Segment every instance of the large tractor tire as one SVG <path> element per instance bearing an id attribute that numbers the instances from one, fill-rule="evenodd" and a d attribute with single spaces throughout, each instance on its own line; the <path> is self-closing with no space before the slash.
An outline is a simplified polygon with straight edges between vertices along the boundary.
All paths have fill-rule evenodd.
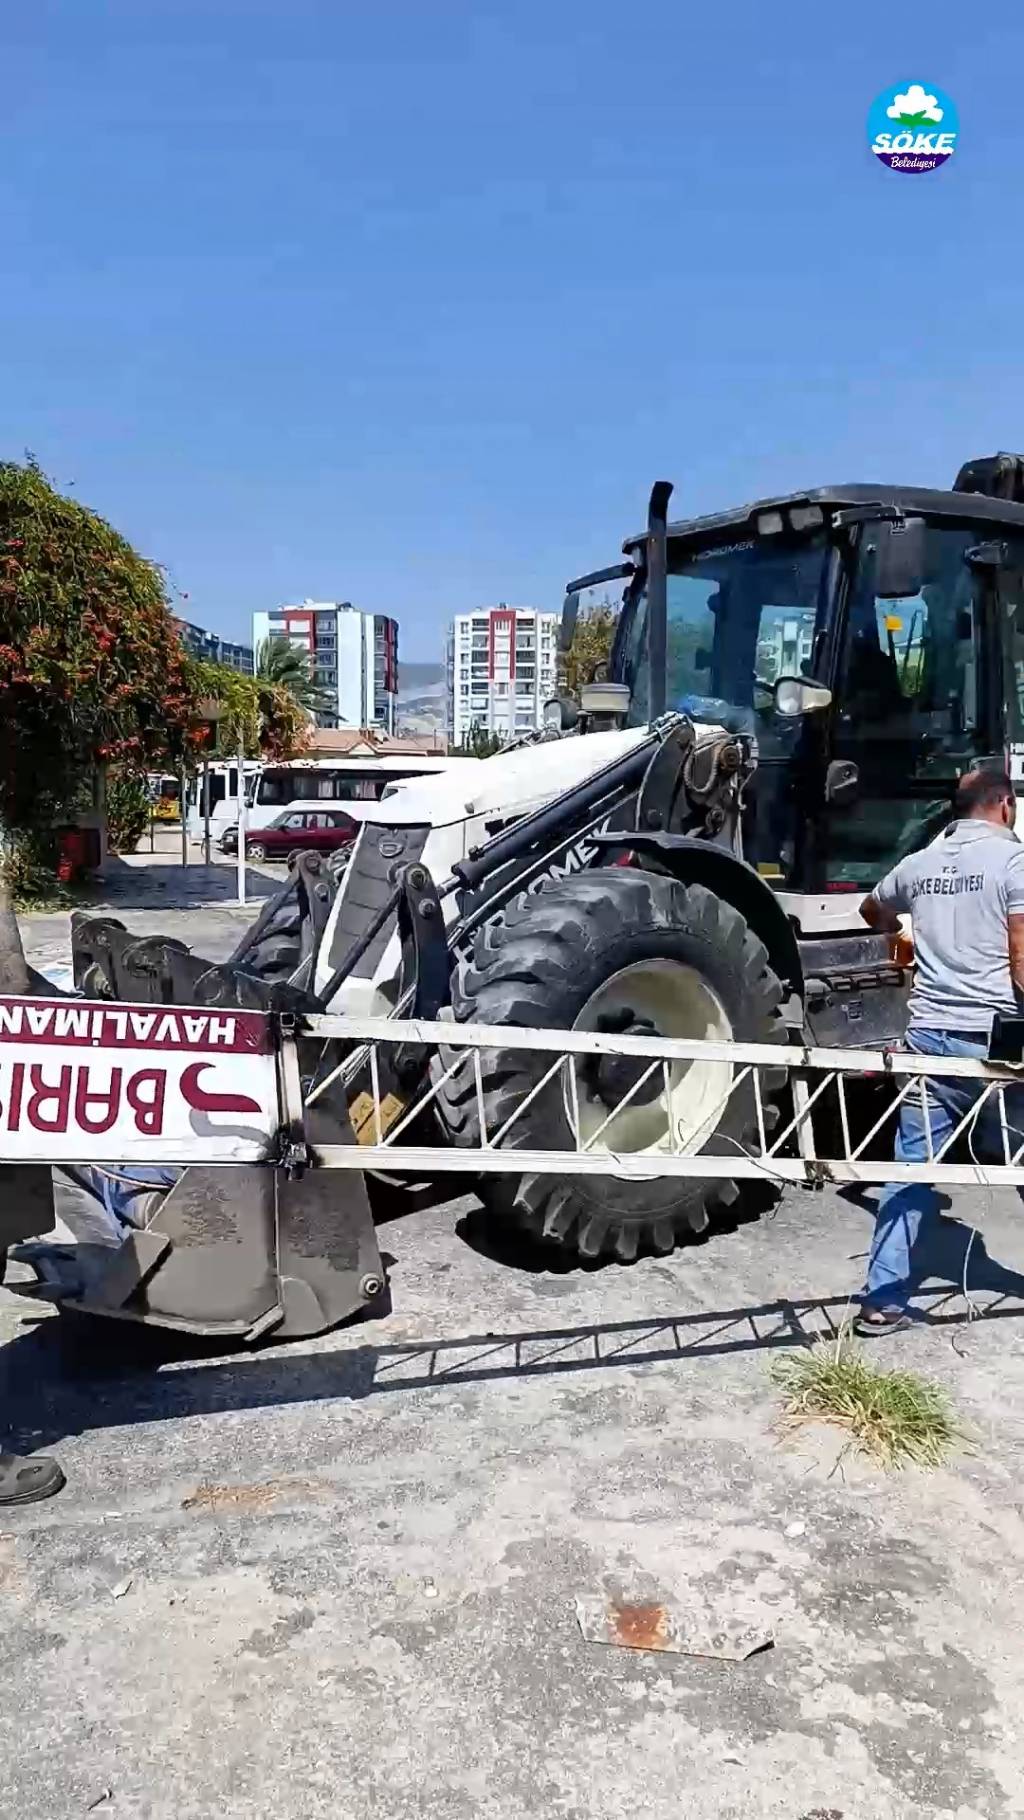
<path id="1" fill-rule="evenodd" d="M 554 882 L 514 900 L 501 918 L 483 928 L 453 978 L 452 1016 L 461 1022 L 774 1043 L 787 1039 L 779 1008 L 783 993 L 763 945 L 740 912 L 707 889 L 637 869 L 609 868 Z M 683 1177 L 628 1181 L 610 1176 L 484 1175 L 479 1192 L 494 1216 L 590 1260 L 609 1255 L 630 1263 L 643 1247 L 669 1253 L 679 1238 L 707 1226 L 710 1207 L 734 1201 L 738 1191 L 731 1179 Z M 711 1123 L 701 1148 L 711 1154 L 736 1154 L 756 1137 L 756 1111 L 749 1079 L 721 1107 L 734 1071 L 729 1062 L 673 1063 L 669 1096 L 660 1071 L 614 1118 L 594 1148 L 648 1152 L 668 1149 L 671 1116 L 682 1140 Z M 483 1052 L 481 1064 L 485 1117 L 491 1138 L 540 1081 L 552 1058 L 547 1053 L 508 1049 Z M 646 1066 L 628 1057 L 579 1057 L 575 1065 L 581 1133 L 593 1134 Z M 573 1149 L 566 1082 L 556 1077 L 528 1106 L 503 1142 L 509 1148 L 542 1150 Z M 439 1092 L 439 1112 L 453 1145 L 471 1146 L 480 1142 L 477 1088 L 468 1058 Z M 762 1089 L 783 1086 L 782 1069 L 762 1074 Z M 436 1068 L 443 1073 L 461 1052 L 441 1049 Z M 774 1107 L 766 1106 L 766 1125 L 774 1124 Z"/>
<path id="2" fill-rule="evenodd" d="M 309 951 L 311 932 L 303 913 L 297 893 L 293 889 L 270 915 L 251 946 L 245 936 L 228 961 L 229 966 L 237 962 L 245 972 L 272 984 L 287 983 Z M 347 852 L 330 855 L 322 875 L 332 895 L 337 892 L 347 861 Z"/>
<path id="3" fill-rule="evenodd" d="M 299 904 L 293 894 L 274 914 L 254 944 L 244 955 L 240 964 L 244 971 L 270 983 L 287 983 L 300 964 L 304 952 L 302 922 Z"/>

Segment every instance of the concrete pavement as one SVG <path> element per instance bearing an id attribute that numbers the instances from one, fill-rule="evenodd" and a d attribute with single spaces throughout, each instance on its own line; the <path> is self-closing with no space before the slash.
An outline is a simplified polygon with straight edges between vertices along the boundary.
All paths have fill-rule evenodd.
<path id="1" fill-rule="evenodd" d="M 287 876 L 283 865 L 247 865 L 246 877 L 247 905 L 237 904 L 237 872 L 234 862 L 216 853 L 210 867 L 204 865 L 201 843 L 189 842 L 189 865 L 181 865 L 180 829 L 158 828 L 155 852 L 148 849 L 148 835 L 141 851 L 122 859 L 112 856 L 103 874 L 82 895 L 82 911 L 113 916 L 140 934 L 160 934 L 179 938 L 216 962 L 227 958 L 266 898 L 278 890 Z M 59 983 L 70 983 L 70 913 L 60 911 L 24 914 L 18 917 L 27 957 L 41 971 L 57 975 Z"/>
<path id="2" fill-rule="evenodd" d="M 828 1431 L 783 1445 L 770 1359 L 841 1319 L 870 1231 L 870 1209 L 835 1196 L 791 1194 L 771 1213 L 674 1256 L 596 1271 L 562 1272 L 492 1256 L 469 1201 L 420 1209 L 382 1225 L 395 1305 L 390 1317 L 307 1343 L 251 1355 L 130 1362 L 134 1341 L 120 1329 L 74 1328 L 0 1295 L 2 1401 L 34 1446 L 55 1445 L 70 1476 L 61 1498 L 0 1521 L 4 1685 L 0 1730 L 9 1811 L 63 1820 L 111 1789 L 102 1811 L 157 1820 L 406 1816 L 763 1820 L 993 1820 L 1024 1811 L 1020 1626 L 1024 1561 L 1024 1235 L 1014 1197 L 958 1201 L 985 1229 L 971 1256 L 982 1320 L 965 1326 L 960 1291 L 931 1296 L 931 1324 L 885 1342 L 887 1358 L 916 1365 L 950 1385 L 975 1444 L 943 1472 L 886 1479 L 841 1455 L 841 1438 Z M 742 1665 L 600 1648 L 579 1636 L 573 1600 L 603 1592 L 693 1600 L 770 1623 L 776 1647 Z M 937 1264 L 958 1279 L 968 1230 L 951 1218 Z"/>
<path id="3" fill-rule="evenodd" d="M 1015 1196 L 962 1193 L 941 1229 L 927 1325 L 874 1344 L 887 1360 L 912 1364 L 950 1386 L 973 1444 L 941 1472 L 887 1479 L 846 1456 L 832 1430 L 784 1443 L 769 1365 L 778 1352 L 835 1329 L 860 1278 L 873 1201 L 799 1193 L 685 1251 L 623 1269 L 560 1271 L 535 1254 L 496 1254 L 473 1200 L 425 1207 L 396 1194 L 382 1212 L 395 1309 L 385 1318 L 302 1344 L 249 1354 L 190 1356 L 116 1324 L 75 1322 L 0 1292 L 0 1406 L 23 1446 L 57 1450 L 70 1482 L 56 1502 L 0 1516 L 3 1811 L 56 1820 L 93 1810 L 144 1820 L 316 1819 L 549 1820 L 995 1820 L 1024 1813 L 1024 1678 L 1018 1641 L 1024 1598 L 1024 1223 Z M 574 1600 L 605 1594 L 688 1602 L 771 1626 L 776 1647 L 742 1665 L 603 1648 L 580 1637 Z M 180 936 L 216 959 L 233 947 L 248 917 L 192 871 L 176 878 L 161 858 L 115 878 L 106 902 L 127 923 Z M 36 964 L 67 965 L 67 918 L 25 918 L 26 947 Z M 969 1278 L 984 1318 L 966 1325 L 962 1283 L 968 1219 L 979 1223 Z"/>

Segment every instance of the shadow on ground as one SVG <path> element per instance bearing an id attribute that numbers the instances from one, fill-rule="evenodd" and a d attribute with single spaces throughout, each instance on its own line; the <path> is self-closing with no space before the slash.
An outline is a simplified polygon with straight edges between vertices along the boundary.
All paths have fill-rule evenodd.
<path id="1" fill-rule="evenodd" d="M 455 1224 L 456 1235 L 470 1250 L 489 1261 L 522 1274 L 556 1276 L 590 1274 L 615 1267 L 608 1258 L 584 1259 L 494 1216 L 479 1201 Z M 375 1224 L 382 1225 L 466 1195 L 471 1183 L 466 1175 L 439 1176 L 422 1184 L 390 1180 L 380 1175 L 367 1178 Z M 700 1247 L 772 1215 L 781 1194 L 772 1184 L 751 1183 L 730 1207 L 713 1210 L 703 1231 L 681 1235 L 676 1248 Z M 642 1247 L 637 1257 L 658 1255 Z"/>
<path id="2" fill-rule="evenodd" d="M 850 1297 L 781 1298 L 745 1306 L 652 1316 L 646 1319 L 378 1344 L 373 1342 L 305 1356 L 267 1350 L 224 1359 L 222 1342 L 211 1359 L 213 1343 L 73 1314 L 46 1316 L 0 1351 L 0 1407 L 16 1438 L 38 1449 L 83 1431 L 310 1402 L 343 1401 L 456 1385 L 478 1385 L 539 1376 L 570 1376 L 617 1368 L 787 1350 L 837 1335 L 851 1313 Z M 967 1318 L 958 1301 L 967 1261 L 967 1289 L 994 1296 L 977 1318 L 987 1320 L 1024 1318 L 1024 1276 L 990 1259 L 980 1236 L 957 1220 L 943 1220 L 928 1274 L 944 1280 L 917 1297 L 921 1322 L 932 1327 L 957 1327 Z"/>
<path id="3" fill-rule="evenodd" d="M 104 867 L 103 875 L 80 893 L 79 907 L 83 909 L 189 909 L 221 904 L 234 906 L 237 902 L 237 876 L 234 868 L 223 865 L 161 863 L 133 866 L 112 855 Z M 249 866 L 246 873 L 247 896 L 254 902 L 273 895 L 285 878 L 283 868 L 280 881 Z"/>

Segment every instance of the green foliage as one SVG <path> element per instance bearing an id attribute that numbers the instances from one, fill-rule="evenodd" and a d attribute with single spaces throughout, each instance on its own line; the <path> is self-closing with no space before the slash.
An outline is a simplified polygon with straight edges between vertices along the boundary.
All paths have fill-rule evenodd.
<path id="1" fill-rule="evenodd" d="M 256 650 L 255 665 L 257 679 L 287 690 L 307 713 L 325 712 L 330 706 L 326 697 L 314 682 L 313 669 L 308 652 L 293 645 L 289 639 L 275 634 L 262 642 Z"/>
<path id="2" fill-rule="evenodd" d="M 56 879 L 57 851 L 57 835 L 49 829 L 24 830 L 8 838 L 0 860 L 0 880 L 9 892 L 16 907 L 22 910 L 58 908 L 70 900 L 66 890 Z"/>
<path id="3" fill-rule="evenodd" d="M 119 854 L 135 852 L 150 822 L 152 807 L 145 776 L 123 765 L 111 769 L 107 776 L 106 805 L 109 847 L 112 851 Z"/>
<path id="4" fill-rule="evenodd" d="M 185 653 L 167 599 L 162 574 L 96 513 L 57 493 L 32 459 L 23 464 L 0 462 L 0 822 L 6 838 L 5 869 L 22 901 L 41 896 L 40 881 L 48 876 L 51 895 L 57 827 L 72 818 L 77 795 L 99 765 L 118 765 L 111 797 L 116 840 L 129 851 L 141 809 L 136 786 L 127 782 L 149 769 L 193 767 L 206 736 L 198 724 L 202 699 L 217 697 L 228 710 L 219 732 L 221 750 L 283 758 L 303 748 L 309 720 L 293 693 L 279 679 L 246 677 L 224 666 L 198 661 Z"/>
<path id="5" fill-rule="evenodd" d="M 846 1431 L 850 1444 L 885 1468 L 898 1468 L 909 1463 L 931 1468 L 940 1465 L 963 1437 L 944 1389 L 906 1370 L 878 1368 L 865 1357 L 843 1334 L 838 1341 L 825 1341 L 782 1357 L 773 1370 L 786 1395 L 784 1418 L 790 1427 L 821 1420 Z"/>
<path id="6" fill-rule="evenodd" d="M 99 516 L 56 492 L 32 460 L 24 465 L 0 462 L 0 820 L 7 830 L 43 833 L 64 817 L 78 785 L 94 764 L 120 758 L 139 768 L 185 751 L 191 708 L 186 661 L 158 568 L 145 560 Z"/>
<path id="7" fill-rule="evenodd" d="M 187 665 L 188 680 L 197 719 L 204 704 L 213 701 L 219 704 L 223 717 L 218 721 L 216 748 L 221 753 L 232 757 L 242 748 L 246 757 L 281 759 L 297 755 L 309 742 L 311 727 L 308 715 L 289 688 L 280 683 L 246 675 L 220 663 L 188 658 Z M 190 763 L 203 756 L 204 736 L 199 732 L 190 740 Z"/>
<path id="8" fill-rule="evenodd" d="M 562 655 L 561 664 L 563 688 L 578 702 L 581 685 L 605 678 L 600 673 L 609 662 L 618 617 L 616 608 L 610 603 L 601 603 L 578 616 L 570 650 Z"/>

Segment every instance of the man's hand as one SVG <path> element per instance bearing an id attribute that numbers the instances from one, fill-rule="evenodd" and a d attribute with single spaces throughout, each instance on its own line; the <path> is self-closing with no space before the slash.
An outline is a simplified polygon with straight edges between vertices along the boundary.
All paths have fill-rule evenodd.
<path id="1" fill-rule="evenodd" d="M 893 934 L 899 931 L 899 916 L 897 912 L 883 905 L 871 893 L 860 904 L 860 914 L 869 927 L 876 932 Z M 1022 979 L 1024 979 L 1024 928 L 1021 930 L 1021 943 Z M 1024 925 L 1024 917 L 1021 918 L 1015 919 Z"/>
<path id="2" fill-rule="evenodd" d="M 1019 1002 L 1024 1008 L 1024 914 L 1010 914 L 1008 918 L 1009 963 L 1011 980 Z"/>

